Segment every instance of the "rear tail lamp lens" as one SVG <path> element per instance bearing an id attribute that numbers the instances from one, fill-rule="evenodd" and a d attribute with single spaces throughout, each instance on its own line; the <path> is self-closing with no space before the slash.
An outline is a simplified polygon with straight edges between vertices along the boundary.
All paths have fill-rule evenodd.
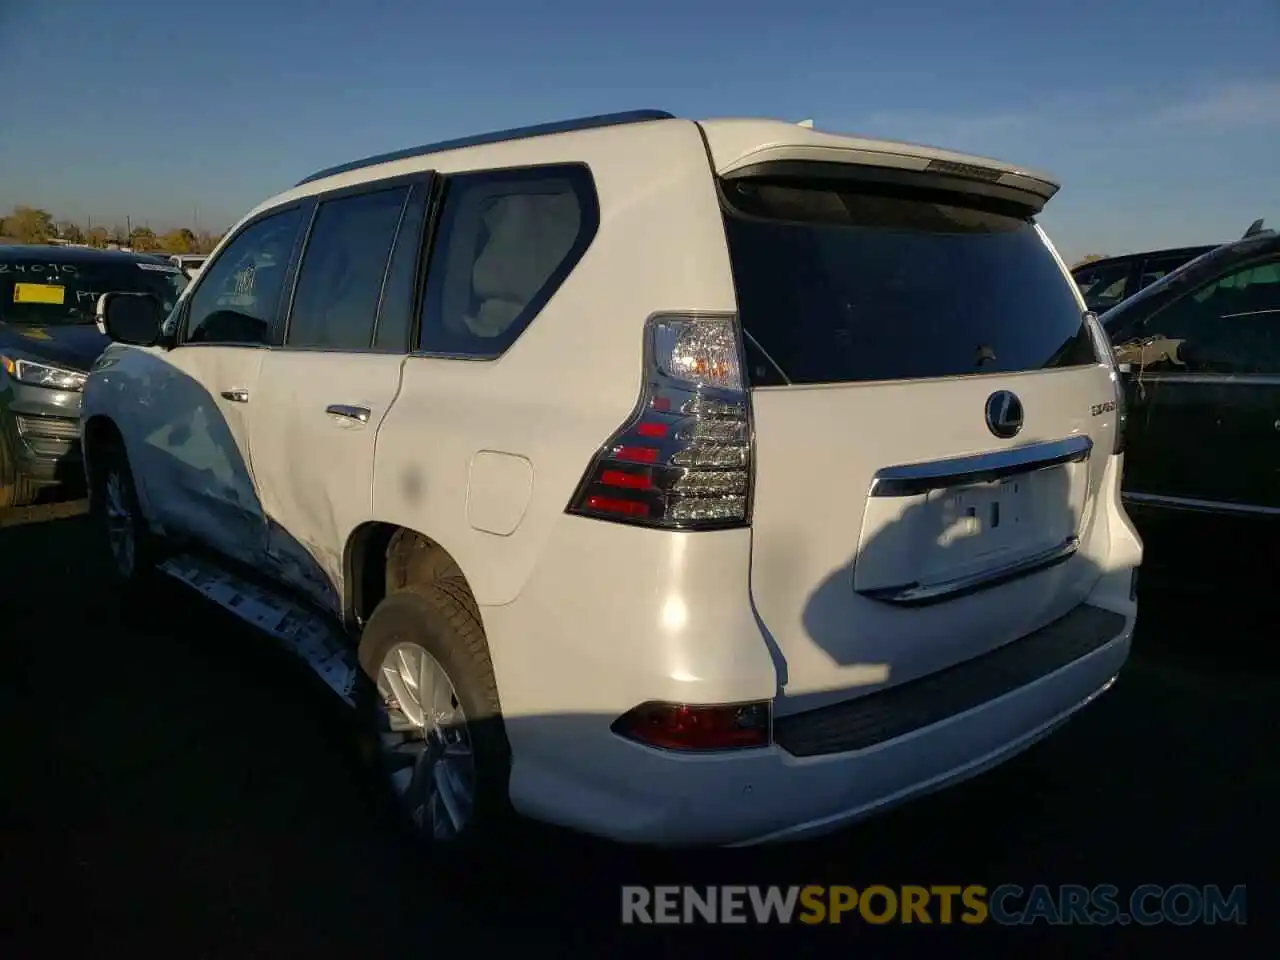
<path id="1" fill-rule="evenodd" d="M 651 318 L 645 327 L 645 372 L 641 397 L 631 418 L 606 442 L 588 468 L 568 509 L 570 513 L 644 525 L 681 529 L 722 528 L 749 524 L 752 441 L 749 402 L 742 375 L 742 346 L 735 317 L 731 315 L 664 315 Z"/>
<path id="2" fill-rule="evenodd" d="M 707 706 L 652 702 L 637 707 L 617 719 L 612 726 L 613 732 L 627 739 L 661 749 L 680 751 L 716 751 L 764 747 L 771 743 L 771 701 L 756 701 L 748 703 Z"/>

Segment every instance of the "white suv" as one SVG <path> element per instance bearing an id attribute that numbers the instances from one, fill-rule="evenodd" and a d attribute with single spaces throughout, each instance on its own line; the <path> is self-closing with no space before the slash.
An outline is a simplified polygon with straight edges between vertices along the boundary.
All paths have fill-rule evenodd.
<path id="1" fill-rule="evenodd" d="M 1050 179 L 996 161 L 763 120 L 692 121 L 642 111 L 424 146 L 323 171 L 258 207 L 231 230 L 167 320 L 147 298 L 109 295 L 99 308 L 113 342 L 84 387 L 83 432 L 92 498 L 126 585 L 159 567 L 288 643 L 378 725 L 390 783 L 421 834 L 440 841 L 484 834 L 510 810 L 616 839 L 661 844 L 743 844 L 814 834 L 972 775 L 1027 747 L 1109 686 L 1129 653 L 1141 544 L 1119 503 L 1122 410 L 1113 356 L 1065 267 L 1033 219 L 1058 188 Z"/>

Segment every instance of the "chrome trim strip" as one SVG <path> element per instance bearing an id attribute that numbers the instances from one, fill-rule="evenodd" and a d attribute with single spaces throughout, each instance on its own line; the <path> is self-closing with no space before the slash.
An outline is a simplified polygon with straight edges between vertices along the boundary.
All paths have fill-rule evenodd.
<path id="1" fill-rule="evenodd" d="M 1135 370 L 1129 375 L 1146 383 L 1183 383 L 1197 385 L 1215 385 L 1271 387 L 1280 386 L 1280 375 L 1262 374 L 1211 374 L 1189 373 L 1149 373 Z"/>
<path id="2" fill-rule="evenodd" d="M 914 583 L 891 587 L 857 591 L 861 595 L 876 601 L 902 606 L 924 606 L 954 599 L 1013 581 L 1062 563 L 1071 558 L 1079 548 L 1079 537 L 1071 536 L 1056 546 L 1026 558 L 986 571 L 928 585 Z"/>
<path id="3" fill-rule="evenodd" d="M 1153 506 L 1186 511 L 1267 516 L 1280 516 L 1280 507 L 1276 507 L 1220 501 L 1149 494 L 1123 492 L 1121 497 L 1124 502 L 1142 506 Z"/>
<path id="4" fill-rule="evenodd" d="M 1092 440 L 1086 435 L 1075 435 L 1062 440 L 1030 444 L 999 451 L 969 456 L 882 468 L 873 477 L 868 495 L 872 497 L 898 497 L 919 495 L 934 490 L 974 483 L 987 482 L 1085 460 L 1091 456 Z"/>

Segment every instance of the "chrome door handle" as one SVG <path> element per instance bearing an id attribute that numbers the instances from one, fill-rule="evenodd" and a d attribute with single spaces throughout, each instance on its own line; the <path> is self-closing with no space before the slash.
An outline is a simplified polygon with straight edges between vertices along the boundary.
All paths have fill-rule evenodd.
<path id="1" fill-rule="evenodd" d="M 225 399 L 232 402 L 243 403 L 248 402 L 249 396 L 248 391 L 243 389 L 234 389 L 230 390 L 221 391 L 221 396 Z"/>
<path id="2" fill-rule="evenodd" d="M 343 404 L 334 404 L 326 407 L 327 414 L 364 424 L 368 422 L 371 413 L 370 408 Z"/>

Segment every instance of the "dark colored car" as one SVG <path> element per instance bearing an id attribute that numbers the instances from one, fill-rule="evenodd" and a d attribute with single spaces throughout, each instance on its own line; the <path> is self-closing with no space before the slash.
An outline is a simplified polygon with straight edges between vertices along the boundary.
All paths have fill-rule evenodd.
<path id="1" fill-rule="evenodd" d="M 1130 254 L 1091 261 L 1073 269 L 1072 274 L 1089 308 L 1099 314 L 1108 310 L 1195 258 L 1214 249 L 1215 245 L 1203 245 Z"/>
<path id="2" fill-rule="evenodd" d="M 1127 504 L 1165 517 L 1190 511 L 1211 517 L 1244 516 L 1253 525 L 1262 518 L 1280 518 L 1280 236 L 1255 226 L 1244 239 L 1215 248 L 1151 285 L 1103 315 L 1101 319 L 1124 371 L 1128 405 L 1124 494 Z"/>
<path id="3" fill-rule="evenodd" d="M 172 308 L 188 280 L 181 271 L 156 256 L 60 246 L 0 246 L 0 507 L 26 505 L 48 492 L 73 491 L 83 484 L 79 445 L 80 392 L 88 370 L 110 341 L 96 326 L 94 311 L 99 295 L 106 292 L 148 293 L 156 297 L 167 311 Z"/>

